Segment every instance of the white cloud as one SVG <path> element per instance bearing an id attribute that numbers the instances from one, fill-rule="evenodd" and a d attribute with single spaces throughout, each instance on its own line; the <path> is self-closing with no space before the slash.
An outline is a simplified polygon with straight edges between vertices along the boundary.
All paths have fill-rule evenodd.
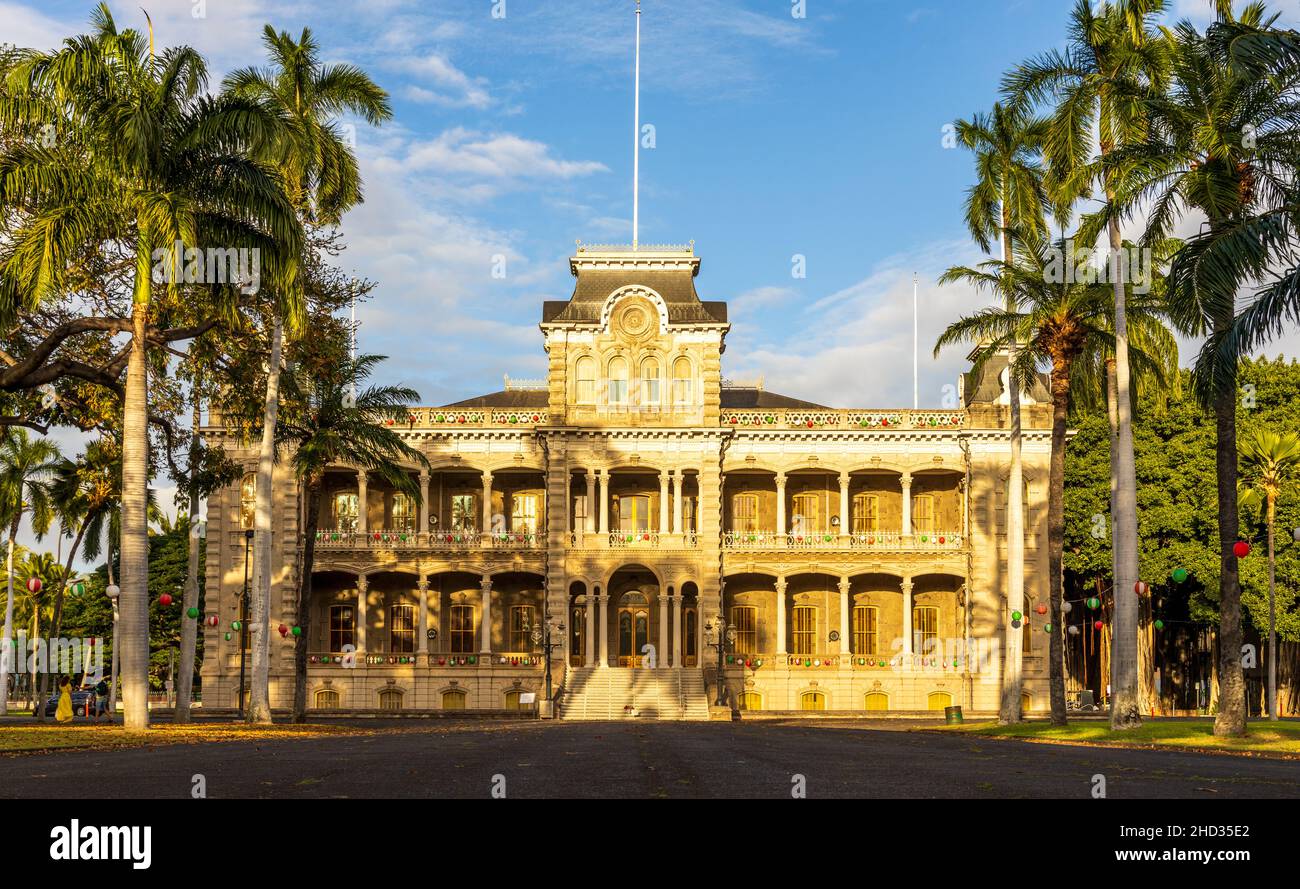
<path id="1" fill-rule="evenodd" d="M 456 127 L 442 133 L 431 141 L 411 143 L 402 164 L 409 171 L 432 171 L 498 180 L 536 179 L 569 179 L 609 170 L 604 164 L 596 161 L 568 161 L 555 158 L 545 143 L 506 133 L 486 134 Z"/>
<path id="2" fill-rule="evenodd" d="M 395 66 L 400 70 L 426 83 L 432 84 L 436 90 L 413 84 L 406 89 L 406 95 L 414 101 L 437 104 L 448 107 L 466 107 L 480 109 L 487 107 L 493 102 L 486 87 L 486 78 L 471 77 L 451 63 L 445 56 L 439 53 L 429 53 L 422 56 L 403 59 Z"/>

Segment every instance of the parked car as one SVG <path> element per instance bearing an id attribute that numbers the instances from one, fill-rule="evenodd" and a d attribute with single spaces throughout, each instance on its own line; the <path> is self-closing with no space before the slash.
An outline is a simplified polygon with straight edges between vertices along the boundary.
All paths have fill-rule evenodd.
<path id="1" fill-rule="evenodd" d="M 91 714 L 88 708 L 94 707 L 94 688 L 79 688 L 71 691 L 71 702 L 75 716 L 84 717 Z M 56 693 L 46 700 L 45 707 L 45 713 L 47 717 L 56 715 L 58 701 L 58 694 Z"/>

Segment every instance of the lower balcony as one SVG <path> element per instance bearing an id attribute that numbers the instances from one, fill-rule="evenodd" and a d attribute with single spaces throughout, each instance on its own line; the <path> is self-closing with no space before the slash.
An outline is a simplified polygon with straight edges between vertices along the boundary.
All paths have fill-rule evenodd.
<path id="1" fill-rule="evenodd" d="M 729 531 L 724 534 L 723 547 L 728 550 L 772 550 L 777 549 L 827 551 L 959 551 L 965 544 L 965 536 L 959 531 L 940 531 L 906 533 L 885 531 L 844 534 L 829 532 L 812 532 L 780 534 L 773 531 Z"/>
<path id="2" fill-rule="evenodd" d="M 540 550 L 544 545 L 543 535 L 529 531 L 505 532 L 480 532 L 475 530 L 464 529 L 444 532 L 418 532 L 402 530 L 338 531 L 318 531 L 316 537 L 316 548 L 323 550 L 429 550 L 436 551 L 497 550 Z"/>

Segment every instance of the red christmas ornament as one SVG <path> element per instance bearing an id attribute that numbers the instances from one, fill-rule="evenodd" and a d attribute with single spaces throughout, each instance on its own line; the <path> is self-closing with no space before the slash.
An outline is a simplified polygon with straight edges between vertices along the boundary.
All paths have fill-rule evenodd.
<path id="1" fill-rule="evenodd" d="M 1233 553 L 1238 558 L 1244 558 L 1249 555 L 1251 549 L 1249 543 L 1242 541 L 1238 541 L 1233 546 Z"/>
<path id="2" fill-rule="evenodd" d="M 1045 615 L 1048 611 L 1048 607 L 1044 604 L 1038 604 L 1035 608 L 1036 613 L 1040 615 Z"/>
<path id="3" fill-rule="evenodd" d="M 206 622 L 209 626 L 214 627 L 218 626 L 219 622 L 219 618 L 215 615 L 210 615 L 206 620 Z"/>
<path id="4" fill-rule="evenodd" d="M 282 638 L 286 636 L 289 630 L 286 625 L 280 624 L 278 630 Z"/>
<path id="5" fill-rule="evenodd" d="M 27 581 L 26 586 L 29 592 L 34 594 L 39 593 L 42 588 L 42 581 L 37 577 L 33 576 Z"/>
<path id="6" fill-rule="evenodd" d="M 1140 596 L 1148 595 L 1150 590 L 1149 585 L 1145 582 L 1139 581 L 1135 583 L 1135 593 Z"/>
<path id="7" fill-rule="evenodd" d="M 1103 629 L 1104 625 L 1103 621 L 1097 620 L 1094 624 L 1094 630 L 1100 631 Z"/>
<path id="8" fill-rule="evenodd" d="M 170 594 L 164 593 L 159 597 L 159 601 L 162 606 L 170 606 L 172 603 L 172 597 Z"/>

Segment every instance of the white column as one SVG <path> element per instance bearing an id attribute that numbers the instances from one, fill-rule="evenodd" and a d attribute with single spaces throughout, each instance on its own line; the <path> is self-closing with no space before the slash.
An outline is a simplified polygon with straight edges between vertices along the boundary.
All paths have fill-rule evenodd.
<path id="1" fill-rule="evenodd" d="M 846 656 L 851 654 L 851 644 L 852 638 L 850 634 L 851 629 L 850 616 L 850 580 L 846 577 L 842 577 L 839 582 L 840 602 L 840 654 Z"/>
<path id="2" fill-rule="evenodd" d="M 428 627 L 428 579 L 422 576 L 418 582 L 419 598 L 419 605 L 417 629 L 418 638 L 417 647 L 417 653 L 427 655 L 428 649 L 427 631 Z"/>
<path id="3" fill-rule="evenodd" d="M 490 654 L 491 647 L 492 612 L 491 601 L 492 579 L 486 575 L 481 581 L 481 631 L 480 650 L 481 654 Z"/>
<path id="4" fill-rule="evenodd" d="M 667 471 L 661 471 L 659 475 L 660 491 L 659 530 L 661 534 L 666 534 L 670 532 L 669 519 L 669 476 Z"/>
<path id="5" fill-rule="evenodd" d="M 356 644 L 357 654 L 363 654 L 366 649 L 366 640 L 368 593 L 368 578 L 360 575 L 357 579 L 357 621 Z"/>
<path id="6" fill-rule="evenodd" d="M 667 595 L 660 594 L 659 599 L 659 645 L 656 654 L 656 667 L 669 667 L 668 658 L 669 635 L 668 630 L 668 605 L 671 594 Z"/>
<path id="7" fill-rule="evenodd" d="M 606 470 L 600 473 L 599 512 L 599 532 L 606 541 L 609 533 L 609 506 L 610 502 L 609 489 L 610 473 Z"/>
<path id="8" fill-rule="evenodd" d="M 911 503 L 911 489 L 912 479 L 910 473 L 903 473 L 900 480 L 902 495 L 902 526 L 901 533 L 904 538 L 910 538 L 912 534 Z"/>
<path id="9" fill-rule="evenodd" d="M 671 666 L 678 668 L 682 667 L 683 650 L 682 637 L 682 597 L 680 593 L 672 597 L 673 626 L 672 641 L 672 657 Z"/>
<path id="10" fill-rule="evenodd" d="M 683 534 L 683 498 L 684 476 L 683 471 L 679 469 L 674 473 L 673 486 L 673 533 L 679 535 Z"/>
<path id="11" fill-rule="evenodd" d="M 368 495 L 368 480 L 366 470 L 358 470 L 358 504 L 357 531 L 365 535 L 368 529 L 368 511 L 367 507 Z"/>
<path id="12" fill-rule="evenodd" d="M 588 503 L 585 522 L 585 531 L 594 534 L 596 530 L 597 512 L 598 508 L 597 497 L 597 487 L 599 483 L 599 475 L 589 470 L 584 470 L 584 477 L 587 483 L 587 497 Z"/>
<path id="13" fill-rule="evenodd" d="M 585 606 L 586 630 L 585 637 L 584 666 L 590 667 L 594 665 L 596 660 L 596 595 L 593 590 L 587 594 Z"/>
<path id="14" fill-rule="evenodd" d="M 913 604 L 913 583 L 910 577 L 905 577 L 902 582 L 903 600 L 903 652 L 908 655 L 913 654 L 913 620 L 912 616 Z"/>
<path id="15" fill-rule="evenodd" d="M 420 504 L 418 525 L 415 532 L 420 535 L 427 534 L 429 530 L 429 523 L 430 507 L 429 503 L 430 489 L 430 477 L 428 471 L 420 471 L 420 477 L 421 499 Z"/>
<path id="16" fill-rule="evenodd" d="M 846 472 L 839 475 L 840 492 L 840 525 L 839 534 L 848 536 L 852 531 L 852 527 L 850 511 L 850 475 Z"/>
<path id="17" fill-rule="evenodd" d="M 599 608 L 598 618 L 599 652 L 598 662 L 599 666 L 604 667 L 609 666 L 608 635 L 609 626 L 608 613 L 609 596 L 601 595 L 598 602 Z"/>
<path id="18" fill-rule="evenodd" d="M 482 513 L 480 533 L 489 533 L 493 530 L 492 525 L 492 473 L 484 470 L 482 480 Z"/>
<path id="19" fill-rule="evenodd" d="M 786 478 L 784 472 L 777 474 L 775 479 L 777 504 L 776 505 L 776 533 L 779 546 L 787 533 L 786 518 Z"/>
<path id="20" fill-rule="evenodd" d="M 786 596 L 787 584 L 785 578 L 778 578 L 775 585 L 776 613 L 777 654 L 782 655 L 787 653 L 786 615 L 787 607 L 787 600 Z"/>

